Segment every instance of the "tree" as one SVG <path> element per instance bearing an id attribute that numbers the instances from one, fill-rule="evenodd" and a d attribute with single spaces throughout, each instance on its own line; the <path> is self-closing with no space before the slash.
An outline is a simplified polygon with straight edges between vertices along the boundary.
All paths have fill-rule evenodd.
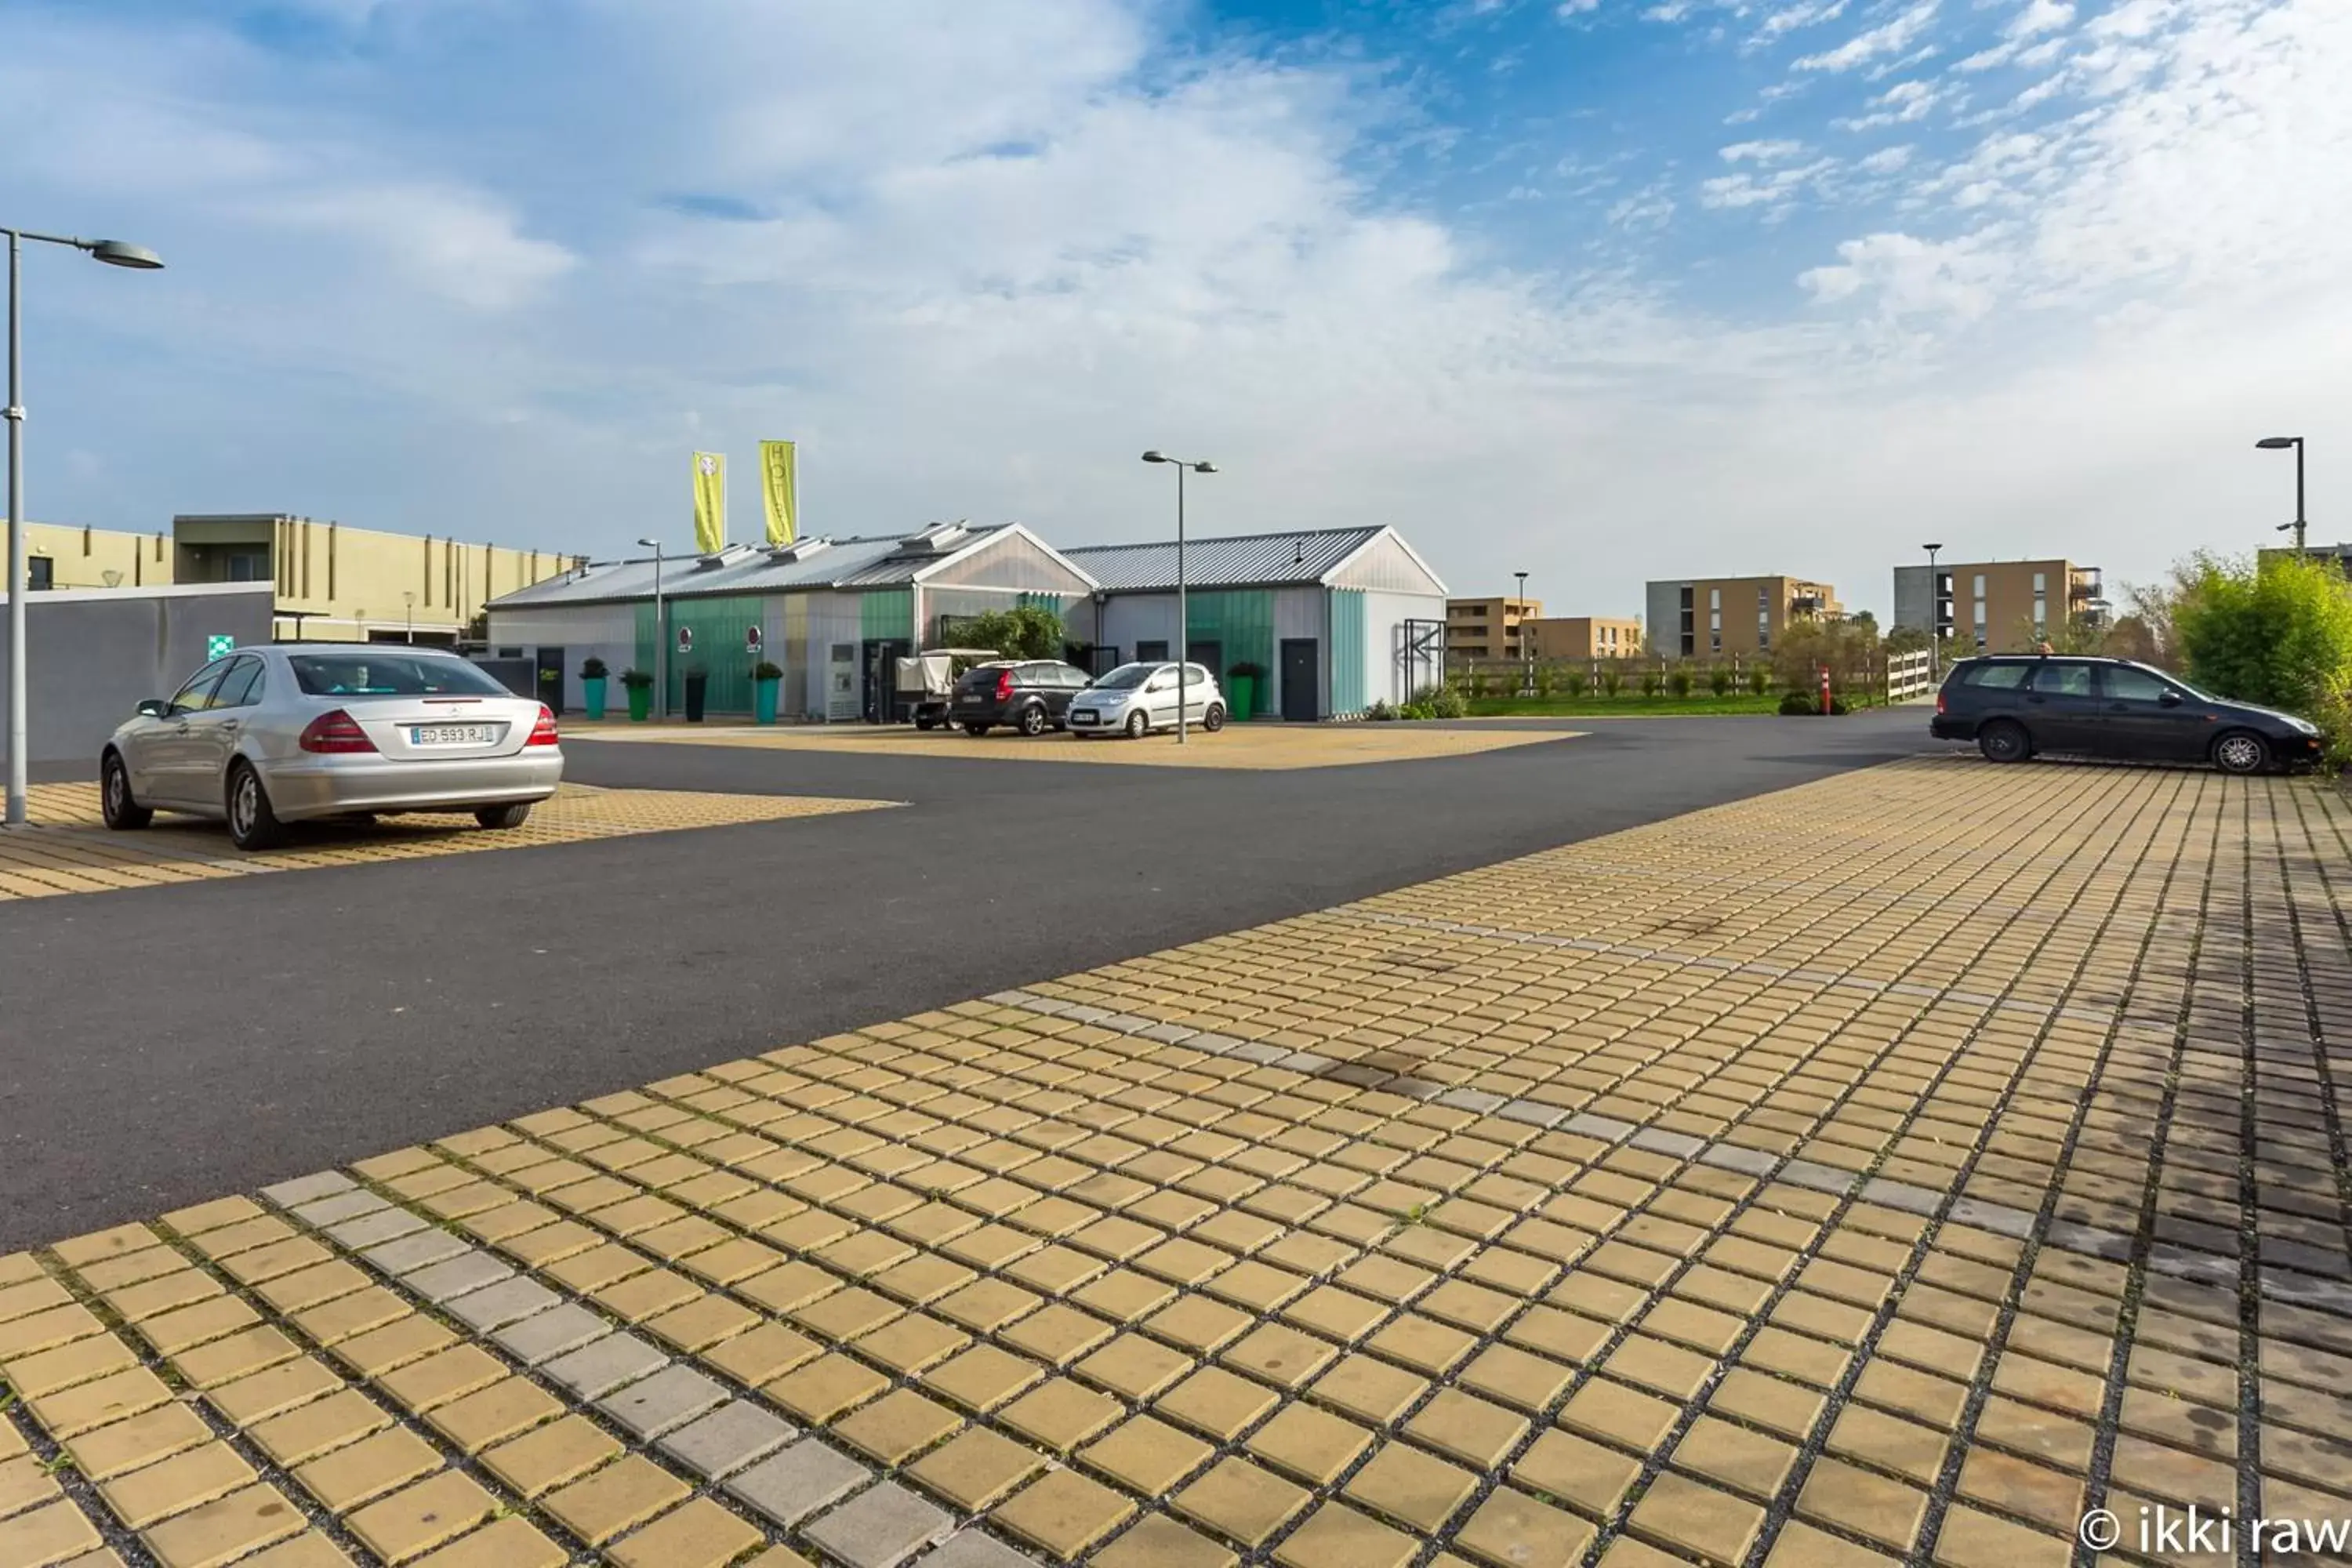
<path id="1" fill-rule="evenodd" d="M 1889 654 L 1898 654 L 1924 650 L 1928 647 L 1929 639 L 1927 632 L 1922 628 L 1911 626 L 1899 626 L 1886 634 L 1883 639 L 1883 649 Z"/>
<path id="2" fill-rule="evenodd" d="M 2038 630 L 2031 616 L 2021 616 L 2013 627 L 2013 646 L 2022 651 L 2037 651 L 2045 642 L 2053 654 L 2089 656 L 2109 654 L 2107 629 L 2087 616 L 2072 616 L 2053 626 L 2046 624 Z"/>
<path id="3" fill-rule="evenodd" d="M 2168 606 L 2171 638 L 2189 679 L 2223 697 L 2315 715 L 2339 710 L 2352 693 L 2352 588 L 2335 562 L 2280 554 L 2252 564 L 2201 552 L 2175 571 L 2176 592 Z"/>
<path id="4" fill-rule="evenodd" d="M 1059 658 L 1064 648 L 1064 631 L 1060 616 L 1053 611 L 1036 605 L 1022 605 L 1007 610 L 990 610 L 970 617 L 958 624 L 953 637 L 962 647 L 992 648 L 1007 658 L 1031 659 Z"/>

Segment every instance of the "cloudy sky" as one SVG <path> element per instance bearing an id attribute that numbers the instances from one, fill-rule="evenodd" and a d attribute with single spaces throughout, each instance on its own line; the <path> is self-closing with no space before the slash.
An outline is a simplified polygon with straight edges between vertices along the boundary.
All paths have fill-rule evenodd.
<path id="1" fill-rule="evenodd" d="M 686 546 L 688 451 L 723 448 L 737 466 L 736 536 L 753 536 L 756 440 L 798 437 L 813 531 L 898 531 L 936 518 L 1022 519 L 1065 543 L 1164 532 L 1171 481 L 1134 459 L 1145 446 L 1215 458 L 1225 471 L 1193 491 L 1200 532 L 1396 522 L 1460 592 L 1496 591 L 1519 569 L 1555 613 L 1637 612 L 1645 577 L 1777 571 L 1823 577 L 1884 615 L 1890 566 L 1937 538 L 1952 559 L 2061 553 L 2132 580 L 2197 547 L 2249 548 L 2293 513 L 2292 460 L 2251 447 L 2273 432 L 2309 436 L 2315 538 L 2352 537 L 2351 5 L 2332 0 L 0 0 L 0 223 L 140 240 L 166 254 L 163 274 L 122 274 L 45 247 L 27 257 L 29 510 L 42 520 L 153 529 L 176 510 L 268 510 L 604 555 L 653 531 Z"/>

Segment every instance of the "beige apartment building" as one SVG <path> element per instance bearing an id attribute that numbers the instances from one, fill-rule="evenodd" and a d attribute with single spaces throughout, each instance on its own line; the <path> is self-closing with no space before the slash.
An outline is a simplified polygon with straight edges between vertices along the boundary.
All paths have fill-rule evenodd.
<path id="1" fill-rule="evenodd" d="M 1537 659 L 1586 659 L 1633 657 L 1643 652 L 1642 623 L 1637 617 L 1587 616 L 1537 617 L 1521 623 L 1521 636 L 1530 658 Z"/>
<path id="2" fill-rule="evenodd" d="M 275 588 L 274 635 L 281 638 L 455 644 L 491 598 L 551 577 L 580 564 L 580 557 L 424 536 L 388 533 L 286 514 L 178 515 L 168 533 L 147 534 L 30 523 L 27 579 L 33 590 L 270 581 Z"/>
<path id="3" fill-rule="evenodd" d="M 1841 620 L 1844 613 L 1832 584 L 1787 574 L 1711 579 L 1654 580 L 1646 585 L 1646 625 L 1651 650 L 1664 657 L 1708 658 L 1769 653 L 1791 625 L 1809 619 Z"/>
<path id="4" fill-rule="evenodd" d="M 2105 625 L 2107 610 L 2099 567 L 2076 565 L 2062 558 L 2000 562 L 1919 564 L 1894 569 L 1894 626 L 1939 634 L 1943 646 L 1956 655 L 2030 651 L 2053 629 L 2076 622 Z"/>
<path id="5" fill-rule="evenodd" d="M 1541 616 L 1541 601 L 1503 596 L 1448 599 L 1446 653 L 1453 658 L 1491 658 L 1517 660 L 1528 657 L 1521 640 L 1521 626 Z"/>

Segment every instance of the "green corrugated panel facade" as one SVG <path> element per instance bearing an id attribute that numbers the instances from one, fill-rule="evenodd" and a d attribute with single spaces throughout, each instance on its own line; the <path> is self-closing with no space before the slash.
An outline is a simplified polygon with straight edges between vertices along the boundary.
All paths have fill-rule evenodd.
<path id="1" fill-rule="evenodd" d="M 1365 708 L 1367 601 L 1363 590 L 1336 588 L 1329 590 L 1331 629 L 1329 661 L 1330 713 L 1336 718 L 1360 714 Z"/>
<path id="2" fill-rule="evenodd" d="M 1234 666 L 1248 661 L 1270 672 L 1275 665 L 1275 596 L 1271 590 L 1194 591 L 1188 595 L 1187 645 L 1212 642 L 1220 644 L 1223 667 L 1212 672 L 1222 685 L 1229 685 L 1228 675 Z M 1257 681 L 1252 713 L 1267 711 L 1271 679 L 1263 676 Z"/>
<path id="3" fill-rule="evenodd" d="M 861 637 L 866 640 L 894 639 L 911 642 L 914 635 L 912 593 L 908 588 L 866 590 L 860 597 Z"/>
<path id="4" fill-rule="evenodd" d="M 766 598 L 754 595 L 675 598 L 666 603 L 671 645 L 667 684 L 671 713 L 684 711 L 684 679 L 690 666 L 707 671 L 706 709 L 714 712 L 750 712 L 752 708 L 751 668 L 756 659 L 744 649 L 748 628 L 762 625 Z M 636 606 L 637 667 L 650 672 L 656 668 L 654 605 L 643 602 Z M 682 657 L 675 651 L 678 629 L 690 627 L 694 640 L 693 653 Z"/>

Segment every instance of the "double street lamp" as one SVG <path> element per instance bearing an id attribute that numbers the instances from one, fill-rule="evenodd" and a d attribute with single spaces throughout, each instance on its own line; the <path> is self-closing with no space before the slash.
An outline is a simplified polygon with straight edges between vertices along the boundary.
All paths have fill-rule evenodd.
<path id="1" fill-rule="evenodd" d="M 1177 605 L 1178 720 L 1177 739 L 1181 746 L 1188 738 L 1189 633 L 1185 531 L 1185 473 L 1189 470 L 1205 475 L 1219 472 L 1213 462 L 1171 458 L 1155 448 L 1142 454 L 1142 461 L 1153 464 L 1174 464 L 1177 479 Z"/>
<path id="2" fill-rule="evenodd" d="M 0 227 L 7 237 L 9 258 L 7 316 L 8 399 L 0 412 L 7 426 L 7 526 L 6 530 L 7 658 L 5 738 L 7 767 L 5 804 L 5 826 L 22 826 L 27 820 L 27 526 L 22 492 L 22 427 L 26 415 L 21 388 L 21 248 L 25 240 L 74 247 L 110 265 L 143 270 L 162 268 L 163 263 L 152 251 L 121 241 L 84 239 Z"/>
<path id="3" fill-rule="evenodd" d="M 2259 449 L 2276 450 L 2292 448 L 2295 455 L 2296 486 L 2296 508 L 2294 520 L 2290 523 L 2277 525 L 2277 531 L 2292 531 L 2294 537 L 2294 552 L 2299 558 L 2305 554 L 2305 542 L 2304 438 L 2300 437 L 2274 437 L 2259 439 L 2255 445 Z"/>

